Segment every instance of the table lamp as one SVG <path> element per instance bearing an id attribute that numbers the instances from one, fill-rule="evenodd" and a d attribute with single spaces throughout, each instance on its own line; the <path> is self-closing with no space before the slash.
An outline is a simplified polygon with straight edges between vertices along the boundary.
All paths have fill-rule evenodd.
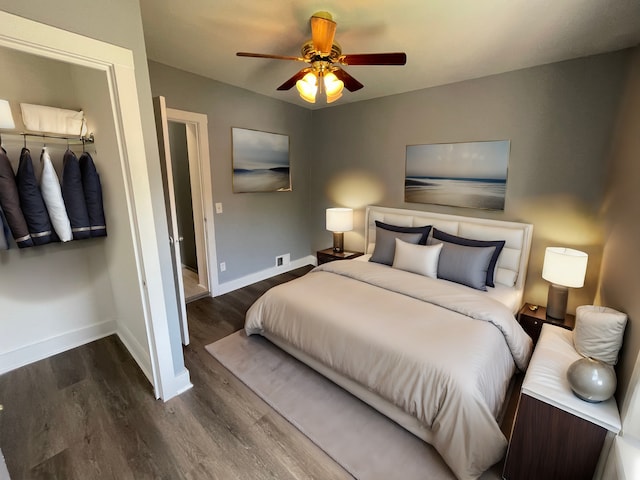
<path id="1" fill-rule="evenodd" d="M 559 320 L 564 320 L 567 308 L 568 288 L 579 288 L 583 286 L 586 272 L 588 257 L 587 253 L 572 249 L 560 247 L 546 247 L 542 274 L 542 278 L 552 283 L 549 287 L 546 311 L 547 316 Z"/>
<path id="2" fill-rule="evenodd" d="M 326 230 L 333 231 L 333 251 L 337 253 L 343 252 L 343 232 L 349 231 L 353 229 L 353 210 L 350 208 L 328 208 L 326 211 Z"/>

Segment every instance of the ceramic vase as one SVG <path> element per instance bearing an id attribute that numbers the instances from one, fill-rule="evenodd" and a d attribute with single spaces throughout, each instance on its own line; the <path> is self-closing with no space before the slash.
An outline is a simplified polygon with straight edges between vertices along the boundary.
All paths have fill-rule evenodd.
<path id="1" fill-rule="evenodd" d="M 615 372 L 613 366 L 589 357 L 585 357 L 578 360 L 569 366 L 567 373 L 567 378 L 574 394 L 583 400 L 595 403 L 607 400 L 613 395 L 616 389 L 617 382 Z"/>

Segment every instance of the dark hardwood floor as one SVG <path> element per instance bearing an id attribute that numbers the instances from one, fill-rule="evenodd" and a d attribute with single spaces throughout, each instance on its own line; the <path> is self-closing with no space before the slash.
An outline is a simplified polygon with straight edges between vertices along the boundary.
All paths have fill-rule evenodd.
<path id="1" fill-rule="evenodd" d="M 118 338 L 114 335 L 15 370 L 0 376 L 0 403 L 5 407 L 0 413 L 0 449 L 4 455 L 12 480 L 62 479 L 67 480 L 119 479 L 215 479 L 226 480 L 353 479 L 350 475 L 230 373 L 205 350 L 204 346 L 243 328 L 245 311 L 267 289 L 305 274 L 310 270 L 308 266 L 218 297 L 200 299 L 187 305 L 191 343 L 184 348 L 185 364 L 191 375 L 192 389 L 165 403 L 154 398 L 150 384 Z M 509 431 L 517 395 L 512 395 L 511 408 L 503 424 L 505 434 Z"/>
<path id="2" fill-rule="evenodd" d="M 149 383 L 116 336 L 111 336 L 29 365 L 0 376 L 0 403 L 5 407 L 0 413 L 0 445 L 12 480 L 63 479 L 67 480 L 114 479 L 243 479 L 351 479 L 349 474 L 233 376 L 204 350 L 204 346 L 243 327 L 245 311 L 267 288 L 305 274 L 312 267 L 305 267 L 219 297 L 196 300 L 187 306 L 191 344 L 184 349 L 186 367 L 190 370 L 193 389 L 165 403 L 155 400 Z"/>

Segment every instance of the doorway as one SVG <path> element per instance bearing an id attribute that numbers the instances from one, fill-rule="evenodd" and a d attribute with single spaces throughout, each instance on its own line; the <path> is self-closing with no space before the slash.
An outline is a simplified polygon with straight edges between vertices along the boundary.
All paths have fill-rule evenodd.
<path id="1" fill-rule="evenodd" d="M 198 167 L 198 158 L 192 159 L 188 148 L 187 125 L 181 122 L 169 120 L 168 123 L 170 154 L 172 164 L 173 182 L 176 205 L 176 220 L 180 234 L 178 238 L 179 243 L 185 303 L 210 295 L 208 276 L 207 254 L 203 228 L 196 228 L 197 219 L 194 213 L 194 203 L 198 204 L 200 200 L 198 195 L 199 179 L 198 172 L 194 172 L 194 186 L 192 187 L 192 172 L 191 163 Z M 197 156 L 198 152 L 192 150 L 191 154 Z M 204 262 L 198 261 L 204 258 Z"/>
<path id="2" fill-rule="evenodd" d="M 186 307 L 188 292 L 190 300 L 213 294 L 217 284 L 217 270 L 209 267 L 216 264 L 212 187 L 208 140 L 207 115 L 167 108 L 165 98 L 160 96 L 153 99 L 161 164 L 175 288 L 182 342 L 185 346 L 189 344 L 189 337 Z M 185 281 L 189 289 L 185 290 Z M 171 144 L 171 136 L 175 145 Z M 171 158 L 175 153 L 176 159 Z"/>

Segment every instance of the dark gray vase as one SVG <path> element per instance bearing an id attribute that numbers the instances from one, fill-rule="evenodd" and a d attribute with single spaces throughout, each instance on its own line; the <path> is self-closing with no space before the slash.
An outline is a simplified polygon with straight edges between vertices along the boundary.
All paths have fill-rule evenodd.
<path id="1" fill-rule="evenodd" d="M 615 372 L 612 366 L 592 358 L 582 358 L 570 365 L 567 371 L 567 378 L 574 394 L 583 400 L 595 403 L 605 401 L 612 397 L 616 389 L 617 383 Z"/>

